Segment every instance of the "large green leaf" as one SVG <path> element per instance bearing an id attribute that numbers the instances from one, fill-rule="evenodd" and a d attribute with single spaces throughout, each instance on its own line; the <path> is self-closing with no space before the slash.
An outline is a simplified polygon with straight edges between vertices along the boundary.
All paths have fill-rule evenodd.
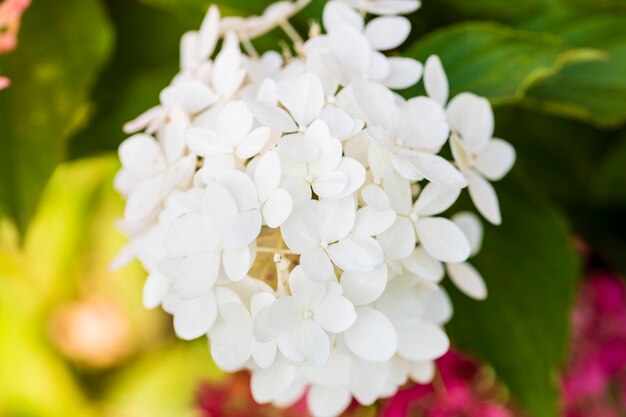
<path id="1" fill-rule="evenodd" d="M 488 97 L 494 103 L 514 102 L 522 98 L 527 87 L 536 80 L 558 71 L 566 64 L 580 60 L 597 59 L 596 52 L 587 50 L 569 49 L 555 36 L 511 29 L 505 26 L 487 23 L 462 23 L 438 30 L 413 44 L 404 54 L 423 61 L 431 54 L 439 54 L 448 75 L 452 94 L 468 91 Z M 407 94 L 412 96 L 423 91 L 421 86 L 408 90 Z"/>
<path id="2" fill-rule="evenodd" d="M 483 19 L 508 20 L 517 20 L 525 17 L 542 9 L 546 6 L 546 0 L 521 0 L 516 2 L 515 7 L 512 7 L 510 3 L 499 0 L 477 0 L 473 1 L 459 0 L 441 0 L 438 3 L 439 7 L 445 6 L 466 17 Z"/>
<path id="3" fill-rule="evenodd" d="M 12 80 L 12 86 L 0 94 L 0 203 L 17 224 L 20 229 L 24 230 L 35 209 L 42 189 L 64 153 L 66 139 L 83 120 L 86 114 L 88 93 L 96 76 L 109 53 L 112 37 L 107 17 L 97 0 L 48 0 L 34 2 L 24 17 L 20 40 L 20 46 L 14 53 L 2 58 L 1 68 Z"/>
<path id="4" fill-rule="evenodd" d="M 456 312 L 448 328 L 454 344 L 463 350 L 475 354 L 493 366 L 498 376 L 510 389 L 519 405 L 535 417 L 554 417 L 558 415 L 559 392 L 558 387 L 558 368 L 564 362 L 568 340 L 569 314 L 578 276 L 577 257 L 571 243 L 571 237 L 562 217 L 554 210 L 539 202 L 520 187 L 513 188 L 500 186 L 498 190 L 505 222 L 499 227 L 490 226 L 486 228 L 484 245 L 478 257 L 471 261 L 483 274 L 489 288 L 489 295 L 486 301 L 472 301 L 454 289 L 450 290 Z"/>
<path id="5" fill-rule="evenodd" d="M 604 59 L 591 62 L 583 62 L 568 67 L 557 73 L 538 81 L 527 90 L 527 103 L 553 113 L 572 117 L 603 126 L 618 126 L 626 122 L 626 78 L 625 74 L 626 64 L 626 15 L 602 13 L 587 13 L 576 15 L 552 17 L 548 16 L 526 25 L 529 29 L 547 31 L 557 36 L 569 45 L 577 47 L 592 47 L 605 51 Z"/>

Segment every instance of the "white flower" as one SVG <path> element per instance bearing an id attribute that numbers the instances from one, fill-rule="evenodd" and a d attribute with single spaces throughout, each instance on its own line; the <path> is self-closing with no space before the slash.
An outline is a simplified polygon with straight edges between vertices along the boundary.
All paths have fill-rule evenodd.
<path id="1" fill-rule="evenodd" d="M 231 297 L 220 304 L 220 314 L 222 319 L 210 330 L 209 335 L 211 343 L 211 355 L 220 367 L 227 370 L 238 370 L 245 366 L 251 357 L 259 368 L 265 369 L 271 366 L 274 361 L 277 350 L 276 342 L 272 340 L 267 342 L 260 342 L 255 339 L 253 331 L 253 324 L 256 316 L 263 307 L 271 305 L 276 298 L 269 292 L 261 292 L 254 295 L 250 301 L 249 310 L 233 290 Z"/>
<path id="2" fill-rule="evenodd" d="M 391 88 L 401 89 L 409 87 L 419 81 L 422 71 L 422 65 L 414 59 L 401 57 L 386 57 L 381 51 L 393 49 L 403 43 L 410 33 L 410 23 L 406 18 L 388 16 L 372 19 L 366 26 L 362 16 L 341 2 L 333 1 L 327 3 L 324 9 L 323 21 L 327 34 L 310 39 L 304 47 L 309 59 L 318 60 L 319 64 L 334 82 L 347 87 L 353 80 L 361 78 L 379 82 Z"/>
<path id="3" fill-rule="evenodd" d="M 198 127 L 188 129 L 186 134 L 189 149 L 197 155 L 204 158 L 204 179 L 213 177 L 223 170 L 228 170 L 241 166 L 242 161 L 249 159 L 258 154 L 270 139 L 271 129 L 265 126 L 253 128 L 254 118 L 243 101 L 230 101 L 222 107 L 216 117 L 215 129 Z"/>
<path id="4" fill-rule="evenodd" d="M 498 199 L 495 191 L 488 180 L 496 181 L 502 178 L 513 166 L 515 159 L 515 150 L 509 143 L 502 140 L 492 138 L 494 126 L 493 113 L 489 102 L 485 99 L 469 93 L 463 93 L 452 99 L 448 106 L 447 113 L 451 128 L 453 132 L 450 142 L 456 162 L 467 178 L 469 193 L 476 207 L 483 216 L 493 224 L 501 224 L 501 217 Z"/>
<path id="5" fill-rule="evenodd" d="M 115 188 L 128 198 L 125 209 L 123 228 L 133 233 L 143 229 L 155 219 L 164 199 L 177 188 L 184 188 L 188 186 L 194 171 L 196 160 L 195 156 L 186 154 L 184 139 L 184 132 L 188 123 L 184 115 L 177 113 L 177 117 L 167 124 L 158 132 L 157 139 L 147 134 L 137 134 L 127 139 L 120 145 L 119 154 L 122 165 L 122 169 L 115 178 Z"/>
<path id="6" fill-rule="evenodd" d="M 460 188 L 465 186 L 466 182 L 462 175 L 445 159 L 435 154 L 446 141 L 449 131 L 444 110 L 436 101 L 423 97 L 417 97 L 399 105 L 399 98 L 383 87 L 373 83 L 357 82 L 352 91 L 368 124 L 367 133 L 373 138 L 375 147 L 369 152 L 374 152 L 374 158 L 381 158 L 377 154 L 386 151 L 395 169 L 406 179 L 414 181 L 424 178 L 441 185 Z"/>
<path id="7" fill-rule="evenodd" d="M 224 171 L 203 190 L 200 211 L 189 213 L 177 218 L 172 222 L 166 240 L 166 245 L 172 257 L 161 266 L 161 271 L 167 276 L 171 276 L 173 291 L 184 297 L 192 297 L 211 288 L 215 282 L 222 266 L 227 277 L 234 281 L 243 279 L 248 272 L 252 259 L 252 253 L 249 246 L 257 237 L 260 231 L 262 220 L 258 205 L 258 198 L 256 188 L 248 176 L 241 171 Z"/>
<path id="8" fill-rule="evenodd" d="M 276 340 L 279 348 L 286 357 L 296 362 L 306 361 L 317 364 L 325 364 L 330 352 L 330 340 L 328 332 L 333 333 L 339 333 L 345 331 L 355 322 L 356 316 L 352 303 L 341 295 L 333 282 L 321 283 L 309 280 L 300 267 L 296 267 L 291 273 L 289 279 L 289 285 L 292 295 L 281 297 L 272 304 L 269 311 L 269 318 L 278 335 Z"/>
<path id="9" fill-rule="evenodd" d="M 383 262 L 382 250 L 379 245 L 374 239 L 354 228 L 356 216 L 353 197 L 348 197 L 341 200 L 327 200 L 317 201 L 313 200 L 297 205 L 289 219 L 281 226 L 281 231 L 286 244 L 293 251 L 300 254 L 300 264 L 305 274 L 311 279 L 317 282 L 331 280 L 335 277 L 333 263 L 342 269 L 362 272 L 371 271 Z"/>
<path id="10" fill-rule="evenodd" d="M 120 145 L 121 168 L 114 185 L 128 200 L 120 227 L 131 239 L 113 264 L 119 265 L 136 257 L 148 272 L 142 299 L 147 308 L 161 307 L 172 316 L 177 337 L 188 340 L 208 335 L 211 357 L 225 371 L 250 370 L 252 396 L 258 402 L 285 408 L 305 396 L 309 410 L 314 417 L 337 417 L 355 399 L 364 406 L 395 394 L 409 379 L 425 384 L 435 376 L 435 360 L 446 352 L 450 343 L 443 327 L 452 316 L 452 304 L 440 284 L 446 273 L 459 289 L 476 300 L 485 298 L 488 290 L 479 272 L 466 259 L 479 250 L 483 229 L 475 216 L 464 212 L 449 218 L 444 217 L 466 185 L 478 210 L 494 224 L 500 221 L 498 202 L 489 182 L 501 179 L 516 159 L 511 146 L 493 136 L 493 117 L 488 101 L 465 92 L 448 103 L 449 85 L 441 60 L 434 54 L 424 63 L 392 53 L 410 36 L 410 20 L 400 16 L 418 9 L 419 0 L 337 0 L 326 2 L 323 13 L 324 32 L 316 23 L 305 40 L 287 21 L 311 0 L 272 3 L 261 16 L 221 18 L 216 6 L 211 6 L 199 30 L 186 33 L 181 40 L 181 70 L 161 93 L 159 104 L 125 126 L 127 132 L 141 131 Z M 253 39 L 280 26 L 293 44 L 257 55 Z M 412 86 L 422 77 L 427 95 L 405 99 L 391 90 Z M 455 162 L 439 156 L 449 141 Z"/>
<path id="11" fill-rule="evenodd" d="M 470 254 L 470 247 L 467 239 L 460 228 L 449 220 L 435 215 L 445 211 L 455 202 L 461 190 L 454 188 L 443 187 L 433 183 L 428 184 L 420 193 L 413 205 L 410 184 L 405 180 L 396 175 L 389 175 L 385 180 L 384 188 L 388 195 L 392 206 L 398 215 L 393 225 L 377 237 L 387 257 L 392 259 L 401 260 L 408 257 L 414 250 L 416 243 L 420 242 L 426 251 L 435 259 L 447 262 L 464 262 Z"/>

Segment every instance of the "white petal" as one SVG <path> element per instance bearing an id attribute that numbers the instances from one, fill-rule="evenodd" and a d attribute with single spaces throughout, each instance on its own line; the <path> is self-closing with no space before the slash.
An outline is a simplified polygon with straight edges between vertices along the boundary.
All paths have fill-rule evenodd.
<path id="1" fill-rule="evenodd" d="M 345 111 L 333 106 L 324 107 L 324 109 L 319 117 L 326 123 L 332 136 L 338 139 L 343 139 L 352 135 L 354 131 L 354 121 Z"/>
<path id="2" fill-rule="evenodd" d="M 302 308 L 295 297 L 291 296 L 286 296 L 277 299 L 271 306 L 269 312 L 269 319 L 272 326 L 277 332 L 287 332 L 293 330 L 302 320 Z"/>
<path id="3" fill-rule="evenodd" d="M 334 244 L 328 247 L 328 253 L 335 264 L 342 270 L 360 272 L 365 272 L 370 271 L 384 261 L 383 251 L 379 243 L 371 237 L 362 235 L 351 234 Z"/>
<path id="4" fill-rule="evenodd" d="M 157 307 L 160 305 L 168 290 L 171 282 L 163 275 L 156 271 L 149 274 L 143 288 L 143 304 L 145 308 L 152 309 Z"/>
<path id="5" fill-rule="evenodd" d="M 379 211 L 383 211 L 389 209 L 391 205 L 389 198 L 385 192 L 380 187 L 373 184 L 368 184 L 361 190 L 361 195 L 366 204 Z"/>
<path id="6" fill-rule="evenodd" d="M 164 179 L 164 174 L 159 174 L 148 179 L 142 182 L 132 190 L 127 200 L 124 212 L 124 219 L 131 223 L 141 223 L 147 220 L 156 214 L 155 211 L 162 202 L 162 190 Z"/>
<path id="7" fill-rule="evenodd" d="M 356 215 L 355 206 L 355 202 L 353 197 L 348 197 L 338 200 L 322 200 L 317 204 L 316 217 L 316 221 L 320 236 L 322 240 L 329 244 L 338 240 L 346 236 L 350 232 L 353 227 Z"/>
<path id="8" fill-rule="evenodd" d="M 281 233 L 283 238 L 289 249 L 297 253 L 302 253 L 307 250 L 316 247 L 320 241 L 319 233 L 316 226 L 316 205 L 320 203 L 315 203 L 310 200 L 294 206 L 292 213 L 281 227 Z"/>
<path id="9" fill-rule="evenodd" d="M 310 123 L 318 116 L 322 109 L 324 104 L 324 92 L 321 82 L 317 76 L 312 73 L 306 73 L 296 77 L 287 79 L 280 82 L 278 86 L 278 96 L 280 101 L 285 107 L 300 126 L 306 126 Z"/>
<path id="10" fill-rule="evenodd" d="M 222 185 L 213 181 L 208 183 L 203 194 L 202 201 L 202 208 L 204 220 L 211 225 L 223 226 L 233 220 L 237 215 L 238 209 L 235 201 L 229 191 Z M 215 229 L 221 230 L 219 227 Z"/>
<path id="11" fill-rule="evenodd" d="M 177 218 L 173 220 L 171 224 L 165 240 L 168 251 L 175 256 L 183 256 L 209 252 L 215 248 L 218 242 L 204 226 L 202 215 L 198 213 L 189 213 Z"/>
<path id="12" fill-rule="evenodd" d="M 289 114 L 285 110 L 270 104 L 262 102 L 248 102 L 248 107 L 256 119 L 264 125 L 268 126 L 273 129 L 280 132 L 293 132 L 297 130 L 297 126 Z"/>
<path id="13" fill-rule="evenodd" d="M 211 351 L 211 355 L 218 366 L 227 370 L 234 370 L 242 367 L 248 360 L 251 356 L 254 342 L 250 329 L 248 327 L 239 325 L 218 324 L 210 331 Z"/>
<path id="14" fill-rule="evenodd" d="M 421 2 L 418 0 L 378 0 L 370 2 L 367 6 L 367 11 L 376 15 L 400 15 L 409 14 L 417 10 L 421 6 Z"/>
<path id="15" fill-rule="evenodd" d="M 430 216 L 439 214 L 445 211 L 455 203 L 459 196 L 461 190 L 458 188 L 446 187 L 433 183 L 429 183 L 422 189 L 416 202 L 414 208 L 420 216 Z"/>
<path id="16" fill-rule="evenodd" d="M 259 153 L 267 143 L 270 138 L 271 132 L 270 127 L 260 127 L 251 131 L 250 134 L 245 137 L 236 148 L 236 156 L 241 159 L 248 159 Z"/>
<path id="17" fill-rule="evenodd" d="M 470 196 L 478 211 L 491 223 L 497 225 L 501 224 L 501 216 L 498 198 L 496 193 L 492 185 L 480 175 L 471 171 L 467 173 Z"/>
<path id="18" fill-rule="evenodd" d="M 354 306 L 350 300 L 342 296 L 330 293 L 324 299 L 313 311 L 313 320 L 324 329 L 333 333 L 338 333 L 342 332 L 354 324 L 356 317 Z"/>
<path id="19" fill-rule="evenodd" d="M 409 375 L 413 381 L 423 385 L 428 384 L 433 380 L 436 373 L 436 366 L 434 361 L 416 361 L 409 363 Z"/>
<path id="20" fill-rule="evenodd" d="M 273 363 L 276 356 L 277 350 L 277 344 L 273 341 L 266 343 L 255 343 L 254 350 L 253 348 L 252 356 L 255 362 L 260 368 L 265 369 L 269 368 Z"/>
<path id="21" fill-rule="evenodd" d="M 460 263 L 456 264 L 448 264 L 447 267 L 448 274 L 455 285 L 464 293 L 470 297 L 479 300 L 484 300 L 487 296 L 487 289 L 484 280 L 478 271 L 469 263 Z"/>
<path id="22" fill-rule="evenodd" d="M 510 170 L 515 163 L 516 155 L 515 150 L 512 145 L 507 142 L 500 139 L 493 139 L 488 144 L 477 156 L 474 164 L 479 171 L 492 181 L 497 181 L 503 178 Z"/>
<path id="23" fill-rule="evenodd" d="M 279 150 L 285 155 L 297 162 L 306 162 L 311 161 L 318 157 L 320 149 L 312 138 L 302 133 L 295 133 L 293 134 L 289 134 L 279 139 Z"/>
<path id="24" fill-rule="evenodd" d="M 449 220 L 441 217 L 419 219 L 415 225 L 419 239 L 425 250 L 434 258 L 443 262 L 463 262 L 469 257 L 470 253 L 469 242 L 459 227 Z"/>
<path id="25" fill-rule="evenodd" d="M 372 19 L 367 25 L 365 29 L 365 34 L 370 42 L 372 48 L 382 51 L 393 49 L 401 45 L 407 38 L 411 30 L 411 24 L 407 18 L 396 16 L 390 16 L 386 17 L 380 17 Z"/>
<path id="26" fill-rule="evenodd" d="M 357 11 L 342 2 L 330 2 L 325 5 L 323 12 L 323 24 L 325 29 L 330 32 L 340 26 L 346 25 L 346 24 L 351 26 L 358 30 L 362 29 L 364 25 L 363 18 Z"/>
<path id="27" fill-rule="evenodd" d="M 407 217 L 398 217 L 392 226 L 384 232 L 376 237 L 382 248 L 385 255 L 391 259 L 398 260 L 408 257 L 413 251 L 415 249 L 416 241 L 415 231 L 411 222 Z"/>
<path id="28" fill-rule="evenodd" d="M 436 183 L 443 186 L 461 188 L 465 187 L 467 185 L 467 181 L 459 171 L 447 160 L 437 155 L 434 155 L 422 152 L 416 152 L 411 157 L 411 161 L 418 172 L 424 177 L 432 182 Z"/>
<path id="29" fill-rule="evenodd" d="M 137 176 L 144 177 L 150 176 L 158 173 L 165 168 L 165 160 L 162 148 L 152 136 L 144 134 L 137 134 L 125 140 L 120 146 L 118 152 L 121 163 L 124 167 L 130 170 Z"/>
<path id="30" fill-rule="evenodd" d="M 354 82 L 352 91 L 359 108 L 365 117 L 367 122 L 372 125 L 383 129 L 393 133 L 398 115 L 398 111 L 394 96 L 386 87 L 374 83 L 358 80 Z"/>
<path id="31" fill-rule="evenodd" d="M 174 328 L 177 336 L 185 340 L 191 340 L 205 335 L 211 328 L 217 316 L 217 306 L 213 292 L 209 292 L 205 295 L 196 299 L 182 300 L 177 304 L 174 315 Z"/>
<path id="32" fill-rule="evenodd" d="M 390 209 L 379 211 L 370 206 L 366 206 L 357 211 L 355 225 L 353 231 L 354 233 L 369 236 L 379 235 L 392 226 L 396 219 L 396 212 Z"/>
<path id="33" fill-rule="evenodd" d="M 424 83 L 427 94 L 443 106 L 446 104 L 449 93 L 449 87 L 447 77 L 440 59 L 437 55 L 432 55 L 428 57 L 425 65 L 424 74 Z"/>
<path id="34" fill-rule="evenodd" d="M 251 377 L 251 390 L 254 400 L 260 404 L 264 404 L 276 400 L 278 396 L 288 389 L 294 382 L 296 375 L 296 368 L 285 360 L 281 359 L 275 362 L 272 366 L 264 370 L 253 370 Z"/>
<path id="35" fill-rule="evenodd" d="M 205 293 L 213 287 L 219 273 L 220 267 L 220 259 L 217 253 L 208 252 L 190 256 L 179 261 L 169 273 L 165 271 L 170 268 L 162 264 L 160 268 L 165 275 L 169 276 L 172 281 L 171 287 L 172 291 L 182 298 L 194 298 Z"/>
<path id="36" fill-rule="evenodd" d="M 335 171 L 317 178 L 312 185 L 313 191 L 319 196 L 323 198 L 335 198 L 341 195 L 347 186 L 348 182 L 348 177 L 342 172 Z"/>
<path id="37" fill-rule="evenodd" d="M 388 168 L 385 173 L 384 182 L 384 190 L 390 201 L 392 207 L 397 213 L 401 214 L 408 215 L 412 207 L 412 201 L 411 186 L 409 182 L 390 167 L 386 167 Z"/>
<path id="38" fill-rule="evenodd" d="M 453 312 L 452 304 L 446 292 L 441 286 L 435 289 L 424 289 L 420 295 L 424 307 L 422 319 L 429 322 L 442 326 L 451 319 Z"/>
<path id="39" fill-rule="evenodd" d="M 472 256 L 476 255 L 480 250 L 482 244 L 483 234 L 483 228 L 478 216 L 471 212 L 460 212 L 451 217 L 451 219 L 465 234 L 470 244 L 471 252 Z"/>
<path id="40" fill-rule="evenodd" d="M 386 264 L 382 264 L 370 272 L 343 272 L 340 283 L 343 290 L 343 295 L 350 300 L 356 305 L 364 305 L 372 302 L 379 298 L 383 292 L 387 284 L 387 279 L 388 273 Z"/>
<path id="41" fill-rule="evenodd" d="M 208 87 L 202 83 L 197 81 L 183 81 L 174 84 L 164 89 L 160 94 L 161 103 L 166 107 L 172 108 L 179 105 L 186 113 L 196 113 L 204 109 L 215 101 L 215 97 Z"/>
<path id="42" fill-rule="evenodd" d="M 403 57 L 388 57 L 389 69 L 389 73 L 383 83 L 390 88 L 395 89 L 404 89 L 412 86 L 418 82 L 422 76 L 423 68 L 422 64 L 415 59 Z"/>
<path id="43" fill-rule="evenodd" d="M 253 117 L 247 108 L 246 104 L 242 101 L 230 101 L 221 108 L 217 117 L 217 131 L 224 139 L 226 144 L 234 148 L 251 130 L 253 122 Z"/>
<path id="44" fill-rule="evenodd" d="M 343 157 L 340 164 L 337 168 L 337 171 L 345 174 L 348 179 L 348 183 L 340 197 L 345 197 L 354 193 L 364 184 L 366 173 L 365 168 L 357 161 L 351 158 Z"/>
<path id="45" fill-rule="evenodd" d="M 259 199 L 263 201 L 267 200 L 274 190 L 278 188 L 281 178 L 281 170 L 279 157 L 276 151 L 270 151 L 264 155 L 259 159 L 254 172 L 254 181 L 258 190 Z"/>
<path id="46" fill-rule="evenodd" d="M 449 339 L 443 330 L 439 327 L 428 322 L 422 322 L 405 329 L 398 333 L 398 354 L 409 360 L 418 361 L 434 360 L 444 355 L 449 350 Z"/>
<path id="47" fill-rule="evenodd" d="M 486 146 L 492 137 L 494 128 L 494 118 L 492 110 L 488 100 L 470 93 L 462 93 L 453 98 L 450 102 L 447 109 L 449 123 L 452 129 L 460 133 L 464 144 L 471 153 L 478 153 Z"/>
<path id="48" fill-rule="evenodd" d="M 381 362 L 375 362 L 365 361 L 358 358 L 354 358 L 350 370 L 350 389 L 356 400 L 362 405 L 367 406 L 371 405 L 382 396 L 390 377 L 391 370 L 389 363 Z"/>
<path id="49" fill-rule="evenodd" d="M 303 271 L 310 280 L 318 282 L 322 282 L 332 280 L 335 276 L 333 266 L 328 256 L 324 250 L 320 248 L 315 248 L 303 252 L 300 258 L 300 264 Z"/>
<path id="50" fill-rule="evenodd" d="M 376 362 L 383 362 L 391 359 L 396 352 L 397 342 L 397 336 L 392 324 L 384 314 L 376 310 L 369 308 L 360 307 L 356 309 L 357 317 L 355 324 L 344 333 L 345 340 L 348 347 L 353 353 L 363 359 Z"/>
<path id="51" fill-rule="evenodd" d="M 258 208 L 258 195 L 256 187 L 254 183 L 246 173 L 236 170 L 231 170 L 219 174 L 216 178 L 217 181 L 226 188 L 236 203 L 238 212 L 242 212 Z"/>
<path id="52" fill-rule="evenodd" d="M 443 107 L 437 102 L 430 98 L 421 96 L 408 100 L 401 110 L 398 128 L 398 135 L 404 142 L 405 146 L 418 150 L 437 150 L 445 144 L 449 135 L 449 128 Z"/>
<path id="53" fill-rule="evenodd" d="M 223 253 L 223 266 L 227 277 L 232 281 L 239 281 L 246 277 L 251 265 L 251 254 L 248 245 L 241 248 L 232 250 L 225 250 Z"/>
<path id="54" fill-rule="evenodd" d="M 223 247 L 225 251 L 243 248 L 247 246 L 255 240 L 259 235 L 262 225 L 262 220 L 260 212 L 256 210 L 246 212 L 242 213 L 224 227 L 221 238 Z"/>
<path id="55" fill-rule="evenodd" d="M 262 213 L 265 223 L 271 228 L 275 228 L 281 226 L 291 213 L 293 205 L 293 200 L 290 194 L 283 188 L 279 188 L 274 191 L 265 202 L 262 208 Z"/>
<path id="56" fill-rule="evenodd" d="M 245 71 L 241 66 L 242 55 L 239 46 L 239 42 L 235 33 L 229 32 L 226 35 L 220 52 L 215 59 L 211 74 L 212 85 L 220 94 L 221 98 L 225 100 L 231 97 L 239 88 L 245 77 Z"/>
<path id="57" fill-rule="evenodd" d="M 315 364 L 324 364 L 327 360 L 330 353 L 330 342 L 327 333 L 312 320 L 308 319 L 298 324 L 295 328 L 288 332 L 279 334 L 277 340 L 278 349 L 289 359 L 295 362 L 299 362 L 306 361 Z"/>
<path id="58" fill-rule="evenodd" d="M 352 398 L 347 388 L 341 387 L 317 385 L 313 385 L 308 392 L 307 399 L 307 406 L 313 417 L 334 417 L 338 416 L 347 409 L 351 402 Z"/>
<path id="59" fill-rule="evenodd" d="M 416 292 L 414 281 L 407 275 L 401 275 L 393 278 L 388 284 L 384 294 L 376 301 L 376 306 L 394 325 L 398 329 L 409 326 L 418 322 L 424 311 L 423 303 Z"/>
<path id="60" fill-rule="evenodd" d="M 432 258 L 424 248 L 420 246 L 421 247 L 416 248 L 410 256 L 402 261 L 403 266 L 421 279 L 430 282 L 440 282 L 444 275 L 444 269 L 442 264 L 438 261 Z"/>

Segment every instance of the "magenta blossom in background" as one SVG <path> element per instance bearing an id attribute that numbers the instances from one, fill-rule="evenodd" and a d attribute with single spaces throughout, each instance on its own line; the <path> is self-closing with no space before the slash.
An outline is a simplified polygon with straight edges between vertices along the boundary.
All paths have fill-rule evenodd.
<path id="1" fill-rule="evenodd" d="M 626 405 L 626 289 L 622 280 L 613 274 L 601 273 L 594 273 L 583 283 L 573 316 L 572 347 L 571 363 L 563 379 L 565 417 L 618 417 L 622 415 Z"/>

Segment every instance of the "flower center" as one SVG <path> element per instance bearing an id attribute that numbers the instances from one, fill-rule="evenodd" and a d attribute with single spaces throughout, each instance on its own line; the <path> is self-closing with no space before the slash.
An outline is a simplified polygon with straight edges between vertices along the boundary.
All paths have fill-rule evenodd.
<path id="1" fill-rule="evenodd" d="M 404 145 L 404 141 L 402 139 L 398 138 L 395 141 L 395 145 L 399 147 L 400 147 Z"/>
<path id="2" fill-rule="evenodd" d="M 305 180 L 310 186 L 314 181 L 315 179 L 313 175 L 312 174 L 308 174 L 305 178 Z"/>
<path id="3" fill-rule="evenodd" d="M 302 318 L 305 319 L 311 319 L 313 316 L 313 312 L 311 309 L 307 308 L 305 308 L 302 312 Z"/>
<path id="4" fill-rule="evenodd" d="M 417 222 L 419 220 L 419 216 L 418 213 L 414 212 L 412 212 L 409 216 L 410 220 L 414 222 Z"/>
<path id="5" fill-rule="evenodd" d="M 319 248 L 326 249 L 328 246 L 328 242 L 324 241 L 321 241 L 319 246 L 321 247 Z"/>

